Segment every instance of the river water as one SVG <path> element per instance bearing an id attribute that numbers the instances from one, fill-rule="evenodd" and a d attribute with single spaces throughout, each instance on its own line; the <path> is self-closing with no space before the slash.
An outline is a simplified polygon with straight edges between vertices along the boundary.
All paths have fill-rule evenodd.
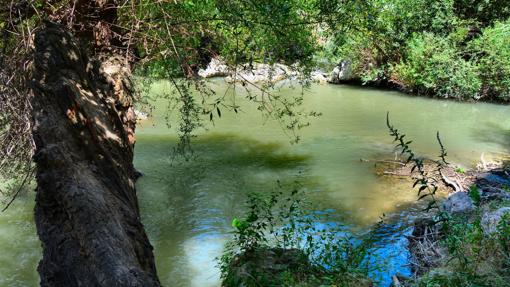
<path id="1" fill-rule="evenodd" d="M 409 232 L 407 225 L 420 208 L 416 205 L 416 194 L 405 181 L 391 181 L 377 177 L 374 173 L 374 163 L 359 159 L 393 158 L 393 146 L 386 127 L 386 112 L 389 111 L 394 125 L 407 134 L 416 152 L 433 158 L 440 151 L 435 138 L 436 131 L 440 131 L 451 162 L 466 168 L 473 167 L 483 154 L 486 159 L 508 152 L 510 133 L 509 107 L 490 104 L 461 103 L 413 97 L 394 92 L 347 86 L 314 85 L 305 93 L 304 108 L 322 113 L 322 117 L 311 119 L 311 126 L 301 131 L 301 142 L 292 145 L 278 122 L 264 117 L 240 95 L 235 99 L 242 109 L 238 114 L 222 109 L 222 117 L 207 125 L 208 131 L 200 131 L 192 144 L 194 159 L 187 161 L 173 154 L 177 139 L 174 127 L 167 129 L 165 117 L 175 117 L 166 113 L 166 104 L 161 100 L 157 102 L 154 117 L 142 122 L 138 128 L 135 155 L 135 166 L 145 175 L 137 182 L 142 218 L 154 247 L 159 276 L 164 286 L 219 286 L 219 276 L 215 258 L 221 254 L 223 245 L 230 236 L 232 218 L 242 216 L 247 193 L 255 191 L 264 192 L 276 189 L 276 181 L 300 181 L 317 210 L 334 214 L 339 223 L 356 232 L 362 232 L 378 221 L 381 214 L 386 214 L 385 225 L 377 232 L 381 235 L 375 253 L 386 260 L 383 271 L 373 274 L 385 287 L 390 275 L 396 272 L 408 274 L 405 234 Z M 38 278 L 35 270 L 41 254 L 32 219 L 33 195 L 29 193 L 18 199 L 8 211 L 0 215 L 0 286 L 37 286 Z M 156 93 L 170 89 L 168 83 L 161 82 L 154 85 L 152 92 Z M 220 95 L 225 88 L 222 80 L 215 80 L 211 84 Z M 301 90 L 284 89 L 278 92 L 287 97 Z"/>

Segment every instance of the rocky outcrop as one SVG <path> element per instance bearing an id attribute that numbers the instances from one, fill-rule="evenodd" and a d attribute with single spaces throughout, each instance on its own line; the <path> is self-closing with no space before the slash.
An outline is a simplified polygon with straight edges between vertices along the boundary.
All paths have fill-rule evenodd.
<path id="1" fill-rule="evenodd" d="M 293 272 L 297 273 L 300 270 L 307 270 L 311 273 L 314 268 L 309 262 L 307 257 L 301 250 L 297 249 L 265 248 L 255 250 L 239 254 L 233 258 L 228 269 L 228 273 L 225 277 L 222 286 L 228 287 L 243 286 L 252 286 L 255 281 L 263 286 L 269 283 L 277 283 L 277 277 L 284 272 Z"/>
<path id="2" fill-rule="evenodd" d="M 356 79 L 355 78 L 352 69 L 352 62 L 349 60 L 342 60 L 333 70 L 328 81 L 330 83 L 335 84 L 339 84 L 352 81 Z"/>
<path id="3" fill-rule="evenodd" d="M 239 68 L 231 71 L 230 75 L 226 77 L 226 82 L 242 81 L 246 81 L 251 83 L 268 82 L 278 82 L 287 79 L 292 79 L 298 77 L 298 72 L 287 66 L 282 64 L 268 65 L 270 64 L 258 64 L 246 65 L 239 66 Z"/>
<path id="4" fill-rule="evenodd" d="M 321 70 L 315 70 L 317 71 L 313 71 L 310 76 L 311 77 L 311 81 L 317 83 L 322 84 L 326 84 L 329 82 L 330 76 L 330 75 L 326 73 Z"/>
<path id="5" fill-rule="evenodd" d="M 230 70 L 226 64 L 224 62 L 217 58 L 212 58 L 211 61 L 205 69 L 201 69 L 198 71 L 198 75 L 203 78 L 224 77 L 229 76 L 230 74 Z"/>
<path id="6" fill-rule="evenodd" d="M 35 214 L 37 232 L 42 243 L 43 255 L 38 267 L 41 286 L 159 286 L 152 248 L 141 222 L 135 187 L 136 172 L 133 166 L 134 129 L 136 118 L 132 108 L 130 83 L 126 77 L 130 70 L 126 63 L 114 57 L 110 58 L 103 57 L 101 62 L 88 58 L 72 35 L 66 32 L 65 26 L 47 23 L 47 27 L 39 29 L 35 37 L 35 50 L 32 85 L 33 94 L 33 135 L 36 147 L 34 159 L 37 167 L 37 184 Z"/>
<path id="7" fill-rule="evenodd" d="M 224 63 L 221 59 L 213 58 L 207 67 L 198 71 L 198 76 L 204 78 L 224 77 L 227 82 L 231 83 L 235 81 L 242 81 L 252 83 L 270 82 L 274 83 L 286 80 L 291 80 L 295 79 L 299 76 L 299 72 L 291 67 L 281 64 L 276 64 L 272 65 L 260 63 L 248 64 L 240 65 L 235 69 Z M 310 75 L 310 80 L 315 83 L 326 84 L 330 79 L 330 75 L 320 70 L 315 70 Z"/>

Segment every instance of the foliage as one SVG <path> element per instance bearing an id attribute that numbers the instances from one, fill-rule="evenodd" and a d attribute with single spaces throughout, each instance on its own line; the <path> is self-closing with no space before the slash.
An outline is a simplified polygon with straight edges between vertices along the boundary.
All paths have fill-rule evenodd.
<path id="1" fill-rule="evenodd" d="M 320 223 L 328 220 L 323 216 L 313 213 L 298 185 L 291 193 L 281 192 L 282 185 L 278 190 L 265 195 L 256 193 L 249 194 L 247 202 L 247 214 L 242 218 L 235 218 L 232 222 L 234 238 L 226 246 L 225 252 L 219 261 L 224 286 L 301 286 L 318 286 L 322 284 L 342 286 L 368 286 L 369 282 L 367 275 L 374 267 L 369 265 L 374 237 L 373 233 L 366 234 L 357 239 L 347 234 L 342 227 Z M 297 268 L 290 264 L 283 270 L 269 271 L 260 266 L 247 268 L 251 263 L 262 261 L 261 257 L 267 254 L 269 250 L 277 253 L 298 254 L 294 255 L 300 263 L 301 268 Z M 264 268 L 269 268 L 272 264 L 265 261 Z M 241 276 L 247 272 L 250 276 Z M 272 272 L 276 274 L 267 274 Z"/>
<path id="2" fill-rule="evenodd" d="M 435 169 L 431 171 L 425 171 L 424 158 L 419 157 L 411 150 L 410 145 L 413 141 L 407 141 L 405 138 L 406 135 L 401 132 L 392 125 L 391 125 L 388 111 L 386 123 L 390 133 L 390 136 L 394 137 L 394 142 L 397 142 L 396 148 L 400 150 L 400 155 L 406 158 L 405 163 L 407 164 L 412 163 L 411 173 L 416 171 L 419 176 L 413 177 L 414 181 L 413 188 L 418 187 L 418 201 L 429 197 L 429 202 L 425 210 L 427 212 L 433 209 L 437 210 L 436 222 L 446 221 L 448 219 L 448 215 L 443 211 L 442 211 L 436 198 L 436 194 L 438 190 L 438 184 L 437 175 L 442 175 L 442 170 L 448 163 L 446 160 L 447 153 L 440 138 L 439 132 L 437 132 L 436 136 L 441 152 L 439 156 L 440 160 L 432 162 L 435 164 Z"/>
<path id="3" fill-rule="evenodd" d="M 446 247 L 448 252 L 448 260 L 441 265 L 418 280 L 416 286 L 491 286 L 500 287 L 507 286 L 510 281 L 509 262 L 509 256 L 508 247 L 510 243 L 510 233 L 508 227 L 510 222 L 507 217 L 499 222 L 497 232 L 493 234 L 485 234 L 480 223 L 480 208 L 469 222 L 465 217 L 459 216 L 452 217 L 449 221 L 443 224 L 442 229 L 443 238 L 439 242 Z"/>
<path id="4" fill-rule="evenodd" d="M 468 61 L 464 60 L 455 47 L 447 38 L 441 38 L 430 33 L 416 34 L 407 44 L 406 51 L 407 57 L 395 66 L 392 71 L 394 73 L 393 77 L 411 87 L 416 89 L 422 93 L 436 95 L 446 98 L 453 98 L 466 99 L 475 98 L 481 87 L 481 83 L 478 77 L 476 65 Z"/>
<path id="5" fill-rule="evenodd" d="M 477 206 L 479 206 L 481 201 L 481 196 L 477 186 L 475 185 L 471 185 L 468 192 L 469 197 L 472 199 L 473 203 Z"/>
<path id="6" fill-rule="evenodd" d="M 440 266 L 421 266 L 430 269 L 425 275 L 410 280 L 405 286 L 453 286 L 457 287 L 470 286 L 493 286 L 500 287 L 509 286 L 510 278 L 510 214 L 505 214 L 496 227 L 496 232 L 491 233 L 483 228 L 482 223 L 483 213 L 491 209 L 490 204 L 482 204 L 481 195 L 476 185 L 471 186 L 468 193 L 477 209 L 471 214 L 449 214 L 441 210 L 437 200 L 434 196 L 437 190 L 437 184 L 434 175 L 423 170 L 423 159 L 417 158 L 409 146 L 411 142 L 405 140 L 405 135 L 391 125 L 388 116 L 387 123 L 390 133 L 398 143 L 397 147 L 408 157 L 407 162 L 413 164 L 412 171 L 417 170 L 419 175 L 414 184 L 420 184 L 419 192 L 428 192 L 419 198 L 427 197 L 431 198 L 426 210 L 437 209 L 437 213 L 433 222 L 437 231 L 437 237 L 433 237 L 434 242 L 429 245 L 424 245 L 419 252 L 436 254 L 439 258 L 447 258 L 438 262 Z M 446 158 L 447 154 L 437 132 L 437 139 L 441 149 L 440 160 L 436 162 L 436 169 L 431 171 L 440 175 L 444 167 L 448 165 Z M 433 250 L 424 250 L 423 248 L 433 248 Z"/>
<path id="7" fill-rule="evenodd" d="M 464 19 L 473 19 L 480 23 L 484 27 L 492 24 L 496 21 L 504 20 L 510 17 L 510 7 L 507 0 L 487 0 L 483 1 L 477 0 L 458 0 L 454 1 L 454 5 L 455 13 L 460 17 Z"/>
<path id="8" fill-rule="evenodd" d="M 497 97 L 501 100 L 510 101 L 510 20 L 503 22 L 497 22 L 494 26 L 488 27 L 484 29 L 481 36 L 470 43 L 472 49 L 476 56 L 474 58 L 478 64 L 479 68 L 480 77 L 483 82 L 483 90 L 484 96 L 491 97 Z"/>
<path id="9" fill-rule="evenodd" d="M 221 109 L 230 109 L 236 112 L 242 108 L 235 104 L 236 88 L 251 88 L 249 97 L 266 116 L 282 121 L 282 128 L 297 142 L 298 130 L 308 125 L 306 118 L 317 114 L 299 109 L 302 100 L 301 96 L 283 98 L 272 93 L 269 85 L 257 86 L 242 80 L 232 83 L 232 97 L 217 95 L 201 80 L 195 77 L 198 69 L 208 64 L 212 57 L 222 56 L 234 71 L 241 64 L 247 64 L 243 68 L 250 70 L 255 62 L 284 63 L 303 73 L 302 84 L 306 84 L 307 74 L 311 69 L 317 45 L 310 22 L 316 17 L 315 0 L 296 0 L 290 1 L 276 0 L 254 1 L 228 0 L 200 0 L 166 1 L 138 0 L 127 1 L 111 0 L 102 1 L 36 0 L 10 1 L 0 1 L 0 63 L 3 67 L 0 73 L 0 173 L 10 176 L 18 172 L 28 174 L 32 170 L 31 159 L 34 147 L 31 131 L 30 78 L 30 64 L 32 57 L 34 33 L 44 25 L 44 21 L 52 21 L 63 25 L 78 38 L 88 56 L 94 59 L 103 59 L 113 55 L 126 59 L 126 68 L 132 67 L 139 77 L 164 78 L 170 81 L 175 89 L 164 95 L 169 101 L 169 105 L 181 114 L 178 131 L 181 136 L 177 151 L 190 152 L 189 144 L 196 129 L 202 127 L 202 115 L 211 119 L 221 115 Z M 149 102 L 141 92 L 137 98 L 142 105 Z M 147 87 L 136 87 L 141 91 Z"/>
<path id="10" fill-rule="evenodd" d="M 468 99 L 502 100 L 507 101 L 510 85 L 508 81 L 508 38 L 508 25 L 505 21 L 510 15 L 510 9 L 500 1 L 442 0 L 420 0 L 416 1 L 404 0 L 371 0 L 361 4 L 356 1 L 339 1 L 341 8 L 333 9 L 334 13 L 342 13 L 351 19 L 352 26 L 328 20 L 329 42 L 324 46 L 333 63 L 348 59 L 352 62 L 354 75 L 364 83 L 396 86 L 408 92 L 463 100 Z"/>
<path id="11" fill-rule="evenodd" d="M 201 1 L 191 0 L 175 2 L 145 1 L 134 12 L 127 6 L 124 19 L 126 25 L 135 21 L 141 26 L 133 33 L 142 61 L 138 64 L 136 72 L 141 77 L 163 78 L 171 81 L 176 88 L 162 96 L 169 99 L 169 113 L 176 110 L 182 115 L 179 124 L 180 143 L 176 150 L 183 151 L 191 151 L 189 144 L 196 129 L 204 126 L 204 119 L 213 120 L 221 115 L 221 110 L 229 110 L 237 112 L 243 109 L 236 104 L 236 97 L 243 93 L 262 113 L 265 117 L 272 118 L 280 122 L 283 130 L 296 143 L 299 139 L 298 131 L 309 124 L 306 118 L 318 116 L 313 112 L 301 110 L 302 96 L 298 92 L 293 96 L 283 97 L 273 92 L 274 84 L 271 78 L 274 71 L 274 64 L 286 64 L 292 69 L 301 73 L 300 81 L 305 87 L 308 82 L 308 74 L 314 65 L 314 56 L 317 46 L 310 23 L 316 16 L 312 0 L 302 0 L 284 1 L 280 0 L 250 1 L 213 0 Z M 205 67 L 213 57 L 218 57 L 227 63 L 234 75 L 229 87 L 224 94 L 218 95 L 202 80 L 196 77 L 199 68 Z M 268 83 L 255 84 L 240 76 L 239 71 L 253 70 L 257 63 L 271 64 Z M 149 102 L 142 99 L 142 104 Z"/>

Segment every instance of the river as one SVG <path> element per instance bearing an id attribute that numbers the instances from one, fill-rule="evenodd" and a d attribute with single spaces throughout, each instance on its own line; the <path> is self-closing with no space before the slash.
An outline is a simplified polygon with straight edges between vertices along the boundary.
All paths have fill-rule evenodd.
<path id="1" fill-rule="evenodd" d="M 264 117 L 240 95 L 236 101 L 243 109 L 237 113 L 222 110 L 222 117 L 215 120 L 214 125 L 206 120 L 208 131 L 199 131 L 192 145 L 194 158 L 188 161 L 172 155 L 177 139 L 174 126 L 170 130 L 165 125 L 166 105 L 158 100 L 153 117 L 142 122 L 138 128 L 135 155 L 135 165 L 144 175 L 137 183 L 142 217 L 155 251 L 158 273 L 164 286 L 219 286 L 219 276 L 215 258 L 220 255 L 224 243 L 230 236 L 232 218 L 242 215 L 247 192 L 263 192 L 275 189 L 277 180 L 286 181 L 298 180 L 303 185 L 316 209 L 334 214 L 340 223 L 357 232 L 365 230 L 378 221 L 382 214 L 388 215 L 375 253 L 387 260 L 384 271 L 373 275 L 386 284 L 389 275 L 395 272 L 408 273 L 405 233 L 409 232 L 407 225 L 419 209 L 416 204 L 416 194 L 406 182 L 391 181 L 379 178 L 373 172 L 373 164 L 359 159 L 392 158 L 393 146 L 386 127 L 386 111 L 390 112 L 393 124 L 413 140 L 414 151 L 434 158 L 440 151 L 435 138 L 436 131 L 440 131 L 451 162 L 466 168 L 472 168 L 483 153 L 486 159 L 508 152 L 510 133 L 509 106 L 480 103 L 462 103 L 408 96 L 395 92 L 348 86 L 314 85 L 305 93 L 304 108 L 322 113 L 321 117 L 310 120 L 311 126 L 300 131 L 302 140 L 297 144 L 292 144 L 278 122 Z M 33 194 L 29 193 L 19 198 L 0 218 L 0 286 L 37 286 L 38 279 L 36 268 L 41 252 L 32 220 Z M 211 82 L 219 95 L 226 88 L 221 79 Z M 169 89 L 168 84 L 161 82 L 154 85 L 152 92 L 157 93 Z M 284 89 L 278 92 L 286 97 L 300 90 Z"/>

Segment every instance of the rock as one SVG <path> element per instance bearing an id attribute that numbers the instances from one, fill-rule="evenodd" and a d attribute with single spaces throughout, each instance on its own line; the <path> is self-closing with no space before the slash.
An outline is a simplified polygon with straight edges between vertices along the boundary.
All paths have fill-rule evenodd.
<path id="1" fill-rule="evenodd" d="M 227 65 L 221 60 L 217 58 L 213 58 L 209 64 L 208 65 L 206 69 L 201 69 L 198 71 L 198 75 L 203 78 L 222 77 L 224 77 L 230 75 L 229 69 Z"/>
<path id="2" fill-rule="evenodd" d="M 503 185 L 510 186 L 510 179 L 506 173 L 501 171 L 491 171 L 493 172 L 481 173 L 481 174 L 477 176 L 477 180 L 481 183 L 487 185 Z"/>
<path id="3" fill-rule="evenodd" d="M 306 256 L 301 250 L 295 249 L 267 248 L 263 248 L 248 252 L 236 255 L 231 262 L 222 286 L 252 286 L 254 282 L 263 282 L 268 280 L 268 278 L 275 278 L 285 271 L 312 270 L 313 268 Z"/>
<path id="4" fill-rule="evenodd" d="M 510 214 L 510 207 L 503 207 L 494 211 L 483 213 L 481 223 L 483 231 L 487 234 L 491 234 L 497 231 L 497 227 L 500 222 L 502 218 L 505 214 Z"/>
<path id="5" fill-rule="evenodd" d="M 349 60 L 342 60 L 333 70 L 329 79 L 329 82 L 335 84 L 344 83 L 342 82 L 350 81 L 354 80 L 354 78 L 352 70 L 352 62 Z"/>
<path id="6" fill-rule="evenodd" d="M 500 188 L 495 187 L 491 186 L 487 186 L 489 187 L 484 187 L 482 191 L 481 197 L 484 202 L 487 202 L 495 200 L 510 200 L 510 192 L 508 192 Z"/>
<path id="7" fill-rule="evenodd" d="M 238 69 L 236 75 L 231 75 L 226 77 L 226 82 L 233 82 L 235 77 L 237 81 L 245 81 L 253 83 L 266 82 L 271 82 L 275 83 L 283 80 L 296 77 L 298 75 L 297 71 L 292 70 L 291 68 L 285 65 L 279 64 L 272 65 L 266 64 L 255 64 L 250 66 L 246 65 Z"/>
<path id="8" fill-rule="evenodd" d="M 451 214 L 464 213 L 468 213 L 474 210 L 476 208 L 475 207 L 472 200 L 468 195 L 467 193 L 463 192 L 458 192 L 449 196 L 449 198 L 444 202 L 443 203 L 443 209 L 447 212 Z"/>
<path id="9" fill-rule="evenodd" d="M 327 74 L 320 70 L 316 70 L 311 73 L 311 78 L 312 82 L 321 83 L 319 84 L 324 84 L 328 83 L 329 78 L 328 74 Z"/>

